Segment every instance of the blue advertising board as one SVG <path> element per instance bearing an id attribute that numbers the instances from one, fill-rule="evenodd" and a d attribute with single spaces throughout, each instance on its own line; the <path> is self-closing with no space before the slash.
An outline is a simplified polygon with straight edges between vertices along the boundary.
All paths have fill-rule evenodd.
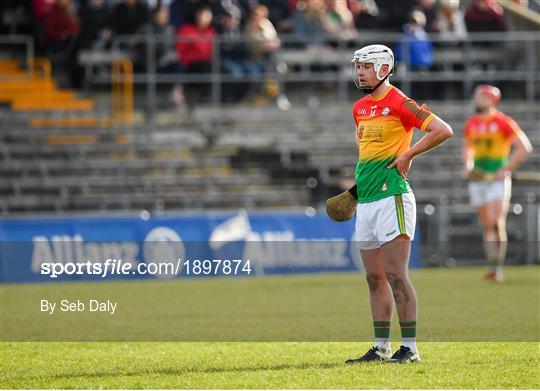
<path id="1" fill-rule="evenodd" d="M 32 219 L 5 219 L 0 222 L 0 280 L 6 283 L 87 280 L 104 280 L 103 276 L 90 273 L 62 273 L 52 277 L 44 265 L 48 263 L 101 263 L 112 260 L 106 267 L 113 268 L 121 261 L 134 267 L 142 263 L 170 261 L 178 262 L 179 267 L 168 273 L 143 274 L 139 273 L 119 274 L 109 273 L 105 279 L 195 277 L 230 274 L 239 275 L 327 272 L 362 270 L 361 260 L 354 239 L 354 221 L 339 223 L 333 222 L 324 215 L 307 216 L 301 213 L 259 213 L 249 214 L 243 210 L 235 213 L 206 214 L 202 215 L 142 218 L 138 217 L 91 217 Z M 207 273 L 202 271 L 200 262 L 206 260 L 241 260 L 240 268 L 231 274 L 229 269 L 217 268 Z M 421 267 L 419 238 L 417 234 L 412 246 L 411 267 Z M 250 260 L 247 269 L 245 263 Z M 199 261 L 198 267 L 193 261 Z"/>

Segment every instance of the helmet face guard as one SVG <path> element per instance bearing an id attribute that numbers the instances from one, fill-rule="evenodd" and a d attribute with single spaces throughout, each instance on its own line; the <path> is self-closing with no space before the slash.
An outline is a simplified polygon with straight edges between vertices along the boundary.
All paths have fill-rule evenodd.
<path id="1" fill-rule="evenodd" d="M 371 86 L 364 81 L 362 81 L 359 75 L 359 70 L 363 68 L 368 63 L 374 64 L 368 61 L 369 62 L 355 62 L 351 63 L 351 69 L 353 77 L 353 80 L 357 88 L 364 92 L 369 93 L 376 89 L 383 82 L 388 78 L 390 74 L 388 74 L 384 77 L 382 79 L 378 71 L 375 75 L 379 82 L 375 86 Z"/>
<path id="2" fill-rule="evenodd" d="M 395 67 L 394 55 L 391 49 L 383 45 L 370 45 L 356 51 L 351 62 L 351 67 L 353 75 L 353 80 L 358 89 L 366 93 L 370 93 L 377 88 L 392 74 Z M 367 63 L 373 64 L 376 78 L 380 81 L 375 86 L 371 86 L 361 81 L 358 75 L 358 71 Z M 388 65 L 389 71 L 387 75 L 383 76 L 380 75 L 383 65 Z"/>

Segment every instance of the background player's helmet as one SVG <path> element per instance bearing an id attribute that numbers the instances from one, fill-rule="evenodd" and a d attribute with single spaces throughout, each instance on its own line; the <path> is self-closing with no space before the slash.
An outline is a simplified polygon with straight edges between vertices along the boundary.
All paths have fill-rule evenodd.
<path id="1" fill-rule="evenodd" d="M 392 74 L 395 67 L 394 55 L 391 49 L 384 45 L 376 44 L 367 46 L 355 51 L 351 62 L 353 75 L 353 80 L 359 89 L 365 92 L 370 92 L 374 90 Z M 379 83 L 374 87 L 369 86 L 362 83 L 358 76 L 358 71 L 357 66 L 362 63 L 373 63 L 376 77 Z M 389 73 L 384 77 L 379 74 L 384 64 L 389 66 Z"/>
<path id="2" fill-rule="evenodd" d="M 501 98 L 501 91 L 497 87 L 485 84 L 482 84 L 477 86 L 474 91 L 474 94 L 480 93 L 489 98 L 495 106 L 500 102 Z"/>

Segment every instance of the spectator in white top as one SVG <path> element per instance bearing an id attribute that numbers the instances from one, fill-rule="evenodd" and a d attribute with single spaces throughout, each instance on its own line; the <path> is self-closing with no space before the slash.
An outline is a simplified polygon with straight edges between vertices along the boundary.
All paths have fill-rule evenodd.
<path id="1" fill-rule="evenodd" d="M 278 37 L 277 32 L 273 25 L 268 18 L 268 8 L 262 5 L 258 5 L 252 10 L 245 28 L 245 33 L 250 40 L 248 44 L 252 60 L 258 63 L 265 63 L 270 60 L 272 54 L 279 48 L 281 43 Z"/>
<path id="2" fill-rule="evenodd" d="M 463 14 L 459 8 L 460 0 L 439 0 L 439 18 L 438 16 L 441 38 L 447 39 L 452 41 L 459 40 L 463 40 L 468 36 Z"/>

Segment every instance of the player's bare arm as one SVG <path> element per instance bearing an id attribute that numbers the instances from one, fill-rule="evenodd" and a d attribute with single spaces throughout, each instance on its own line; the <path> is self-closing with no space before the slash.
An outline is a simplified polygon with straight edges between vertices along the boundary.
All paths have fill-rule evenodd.
<path id="1" fill-rule="evenodd" d="M 463 145 L 462 154 L 462 158 L 464 169 L 463 173 L 464 173 L 465 178 L 469 178 L 470 175 L 474 167 L 474 150 L 471 146 L 467 140 L 465 140 Z"/>
<path id="2" fill-rule="evenodd" d="M 480 170 L 474 168 L 474 159 L 475 155 L 474 153 L 474 149 L 466 139 L 463 148 L 462 153 L 463 167 L 464 165 L 463 174 L 465 179 L 473 181 L 478 181 L 486 179 L 486 173 Z"/>
<path id="3" fill-rule="evenodd" d="M 426 128 L 427 134 L 423 137 L 404 154 L 393 161 L 388 167 L 388 169 L 395 167 L 403 178 L 406 178 L 412 161 L 415 157 L 436 147 L 448 139 L 453 136 L 453 130 L 448 124 L 436 116 Z"/>
<path id="4" fill-rule="evenodd" d="M 516 133 L 517 135 L 512 144 L 513 148 L 513 152 L 507 164 L 496 173 L 496 180 L 504 179 L 504 178 L 512 173 L 526 160 L 527 156 L 531 153 L 533 149 L 531 144 L 528 138 L 524 132 L 520 131 Z"/>

